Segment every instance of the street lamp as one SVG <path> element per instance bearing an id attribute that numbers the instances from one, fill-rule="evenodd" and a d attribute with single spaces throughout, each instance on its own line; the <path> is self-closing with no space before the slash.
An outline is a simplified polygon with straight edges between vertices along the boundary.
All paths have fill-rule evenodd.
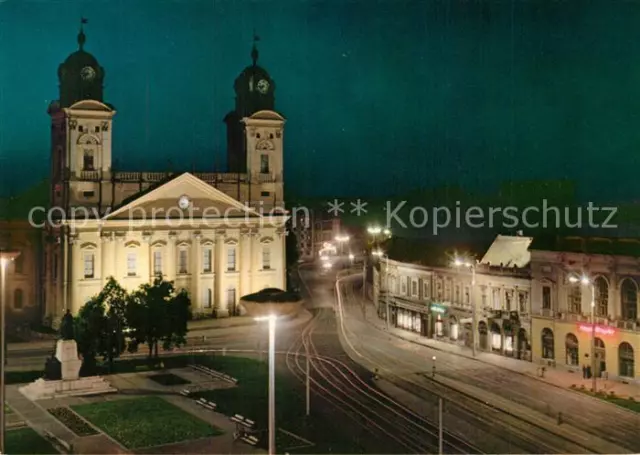
<path id="1" fill-rule="evenodd" d="M 268 447 L 269 451 L 269 455 L 275 455 L 276 451 L 275 442 L 275 361 L 275 329 L 277 316 L 272 315 L 253 318 L 257 321 L 268 321 L 269 336 L 268 359 L 269 364 L 268 387 L 268 420 L 269 442 Z"/>
<path id="2" fill-rule="evenodd" d="M 460 258 L 456 258 L 453 263 L 453 267 L 464 268 L 468 268 L 471 272 L 471 282 L 470 297 L 472 309 L 472 352 L 474 358 L 477 354 L 476 342 L 477 322 L 477 311 L 474 296 L 474 292 L 476 280 L 475 275 L 475 260 L 465 260 Z"/>
<path id="3" fill-rule="evenodd" d="M 595 393 L 597 385 L 596 378 L 595 339 L 595 287 L 593 282 L 587 275 L 582 275 L 581 277 L 573 276 L 569 276 L 569 281 L 574 284 L 579 284 L 583 286 L 589 286 L 591 293 L 591 323 L 592 327 L 591 334 L 591 359 L 592 381 L 593 392 Z"/>
<path id="4" fill-rule="evenodd" d="M 385 258 L 385 287 L 386 291 L 385 295 L 386 317 L 386 326 L 388 332 L 390 329 L 390 310 L 389 306 L 390 306 L 389 296 L 390 292 L 389 283 L 389 260 L 388 256 L 381 250 L 379 249 L 372 252 L 373 255 L 379 258 Z"/>
<path id="5" fill-rule="evenodd" d="M 0 353 L 1 351 L 0 360 L 0 454 L 5 454 L 5 370 L 6 356 L 5 341 L 6 311 L 5 313 L 6 303 L 5 297 L 6 291 L 6 268 L 9 263 L 19 256 L 20 252 L 0 251 Z"/>
<path id="6" fill-rule="evenodd" d="M 377 238 L 377 236 L 382 232 L 382 228 L 378 226 L 371 226 L 367 228 L 368 233 L 372 235 L 374 239 L 373 242 L 375 245 Z"/>
<path id="7" fill-rule="evenodd" d="M 350 253 L 349 253 L 348 257 L 350 261 L 352 266 L 353 266 L 353 263 L 355 258 L 354 254 Z"/>
<path id="8" fill-rule="evenodd" d="M 432 356 L 432 363 L 433 361 L 432 368 L 432 377 L 435 377 L 436 371 L 436 355 Z"/>

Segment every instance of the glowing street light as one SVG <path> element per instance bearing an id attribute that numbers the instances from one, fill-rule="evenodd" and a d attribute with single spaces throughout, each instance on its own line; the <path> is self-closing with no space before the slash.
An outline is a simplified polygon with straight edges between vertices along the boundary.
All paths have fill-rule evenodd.
<path id="1" fill-rule="evenodd" d="M 275 455 L 276 451 L 275 442 L 275 361 L 275 331 L 277 316 L 272 315 L 253 318 L 257 321 L 268 321 L 269 335 L 268 360 L 269 364 L 268 387 L 268 412 L 269 416 L 268 421 L 269 443 L 268 445 L 269 455 Z"/>
<path id="2" fill-rule="evenodd" d="M 595 287 L 592 280 L 588 276 L 584 275 L 580 276 L 569 276 L 569 281 L 573 284 L 579 284 L 583 286 L 589 286 L 591 293 L 591 331 L 591 359 L 592 381 L 593 392 L 595 393 L 597 385 L 596 378 L 595 339 L 596 326 L 595 319 Z"/>
<path id="3" fill-rule="evenodd" d="M 455 258 L 452 266 L 459 268 L 468 268 L 471 272 L 471 285 L 470 296 L 472 311 L 472 352 L 474 358 L 477 354 L 476 342 L 477 330 L 477 311 L 474 296 L 474 291 L 476 279 L 475 278 L 475 260 L 472 260 L 460 258 Z"/>
<path id="4" fill-rule="evenodd" d="M 6 359 L 5 339 L 6 311 L 5 313 L 6 305 L 5 299 L 6 287 L 6 268 L 9 263 L 19 256 L 20 252 L 0 251 L 0 353 L 1 351 L 0 360 L 0 454 L 6 453 L 5 448 L 5 371 L 4 371 Z"/>

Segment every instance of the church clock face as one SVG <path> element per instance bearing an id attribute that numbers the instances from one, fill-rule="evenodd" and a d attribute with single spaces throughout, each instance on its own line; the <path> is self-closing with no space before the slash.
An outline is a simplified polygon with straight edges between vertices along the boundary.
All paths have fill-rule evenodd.
<path id="1" fill-rule="evenodd" d="M 257 85 L 257 89 L 262 95 L 266 94 L 269 88 L 269 83 L 267 80 L 263 79 L 262 79 L 258 81 Z"/>
<path id="2" fill-rule="evenodd" d="M 90 66 L 85 66 L 80 72 L 81 78 L 85 81 L 90 81 L 94 79 L 96 75 L 96 73 L 94 69 Z"/>
<path id="3" fill-rule="evenodd" d="M 184 195 L 180 197 L 178 201 L 178 205 L 180 209 L 185 210 L 190 207 L 191 202 L 188 196 Z"/>

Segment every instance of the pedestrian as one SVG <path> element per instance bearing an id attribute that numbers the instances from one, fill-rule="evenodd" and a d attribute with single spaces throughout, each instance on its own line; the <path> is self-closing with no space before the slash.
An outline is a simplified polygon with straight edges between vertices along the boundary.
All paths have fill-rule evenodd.
<path id="1" fill-rule="evenodd" d="M 586 379 L 586 365 L 583 364 L 582 367 L 582 371 L 583 379 Z"/>

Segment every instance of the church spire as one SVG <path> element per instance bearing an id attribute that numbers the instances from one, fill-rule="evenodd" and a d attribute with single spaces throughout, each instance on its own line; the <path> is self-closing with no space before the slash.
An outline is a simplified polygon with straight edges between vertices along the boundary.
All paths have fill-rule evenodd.
<path id="1" fill-rule="evenodd" d="M 256 66 L 259 55 L 256 42 L 257 43 L 260 39 L 257 35 L 254 29 L 253 44 L 251 55 L 253 63 L 253 66 Z"/>
<path id="2" fill-rule="evenodd" d="M 79 50 L 82 51 L 83 49 L 84 44 L 86 41 L 86 37 L 84 33 L 83 26 L 83 25 L 87 23 L 88 21 L 86 18 L 82 17 L 81 20 L 80 26 L 80 30 L 77 38 L 79 46 Z"/>

